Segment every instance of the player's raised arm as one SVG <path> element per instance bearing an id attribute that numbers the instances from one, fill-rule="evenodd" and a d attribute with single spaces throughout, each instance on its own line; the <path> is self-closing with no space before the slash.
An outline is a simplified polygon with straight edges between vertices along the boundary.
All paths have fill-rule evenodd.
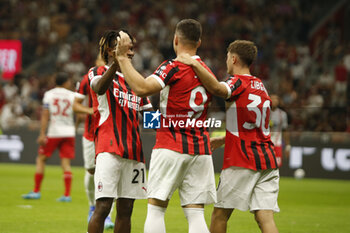
<path id="1" fill-rule="evenodd" d="M 91 82 L 91 87 L 93 91 L 100 95 L 103 95 L 107 90 L 111 84 L 112 82 L 118 67 L 116 63 L 113 63 L 106 71 L 101 77 L 96 77 L 92 83 Z"/>
<path id="2" fill-rule="evenodd" d="M 228 93 L 227 89 L 225 85 L 217 81 L 217 80 L 214 75 L 207 70 L 200 62 L 195 59 L 194 59 L 187 53 L 182 53 L 177 56 L 176 60 L 185 64 L 192 66 L 192 67 L 196 74 L 200 79 L 201 82 L 206 89 L 212 94 L 226 99 L 228 94 Z"/>
<path id="3" fill-rule="evenodd" d="M 139 72 L 135 70 L 127 54 L 128 51 L 132 45 L 132 42 L 128 34 L 121 31 L 119 33 L 121 37 L 118 37 L 118 41 L 115 53 L 116 58 L 119 64 L 121 70 L 127 82 L 131 88 L 136 94 L 138 96 L 142 97 L 149 96 L 153 94 L 157 93 L 163 88 L 156 79 L 150 77 L 144 78 Z"/>

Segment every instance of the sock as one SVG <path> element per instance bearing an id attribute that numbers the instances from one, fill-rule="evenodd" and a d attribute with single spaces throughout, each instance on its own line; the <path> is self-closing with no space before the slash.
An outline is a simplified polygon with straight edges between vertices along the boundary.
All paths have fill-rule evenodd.
<path id="1" fill-rule="evenodd" d="M 40 189 L 41 185 L 44 175 L 44 174 L 39 173 L 35 173 L 34 177 L 34 181 L 35 183 L 33 192 L 40 192 Z"/>
<path id="2" fill-rule="evenodd" d="M 164 217 L 166 209 L 166 208 L 161 207 L 149 204 L 148 203 L 147 215 L 144 227 L 144 233 L 165 233 L 166 231 Z"/>
<path id="3" fill-rule="evenodd" d="M 187 219 L 189 226 L 189 233 L 210 233 L 206 224 L 204 216 L 204 208 L 183 208 L 184 213 Z"/>
<path id="4" fill-rule="evenodd" d="M 94 187 L 95 189 L 94 180 L 94 175 L 92 175 L 87 171 L 85 171 L 84 182 L 85 190 L 87 195 L 89 206 L 95 206 L 95 192 Z"/>
<path id="5" fill-rule="evenodd" d="M 64 176 L 65 191 L 64 196 L 70 196 L 71 187 L 72 177 L 72 172 L 69 171 L 65 172 L 64 173 L 63 178 Z"/>

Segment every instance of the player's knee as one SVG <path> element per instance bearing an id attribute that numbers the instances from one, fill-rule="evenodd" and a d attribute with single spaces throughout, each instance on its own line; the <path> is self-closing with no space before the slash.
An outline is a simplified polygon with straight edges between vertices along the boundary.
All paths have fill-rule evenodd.
<path id="1" fill-rule="evenodd" d="M 260 228 L 264 225 L 274 224 L 273 213 L 269 211 L 256 211 L 255 214 L 255 220 Z"/>
<path id="2" fill-rule="evenodd" d="M 98 199 L 96 202 L 96 206 L 95 210 L 96 214 L 105 218 L 106 217 L 107 217 L 110 212 L 111 207 L 113 199 L 109 198 L 101 198 L 103 199 Z M 110 199 L 112 200 L 109 200 Z"/>
<path id="3" fill-rule="evenodd" d="M 259 227 L 260 228 L 261 228 L 262 222 L 260 218 L 256 215 L 255 216 L 255 220 L 257 223 Z"/>
<path id="4" fill-rule="evenodd" d="M 217 210 L 215 209 L 212 214 L 212 220 L 216 222 L 227 222 L 230 216 L 230 214 L 228 214 L 223 211 Z"/>
<path id="5" fill-rule="evenodd" d="M 130 218 L 132 214 L 133 209 L 134 201 L 133 199 L 118 199 L 117 210 L 117 217 L 120 218 Z"/>
<path id="6" fill-rule="evenodd" d="M 38 163 L 39 162 L 47 162 L 45 161 L 49 158 L 47 156 L 39 154 L 36 159 Z"/>

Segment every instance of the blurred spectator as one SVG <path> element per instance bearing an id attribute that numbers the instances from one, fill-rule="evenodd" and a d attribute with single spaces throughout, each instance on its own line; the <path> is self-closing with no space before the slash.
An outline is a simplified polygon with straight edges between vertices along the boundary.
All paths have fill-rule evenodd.
<path id="1" fill-rule="evenodd" d="M 10 80 L 4 85 L 3 89 L 5 96 L 6 100 L 10 100 L 14 98 L 18 93 L 18 87 L 15 85 L 14 80 L 13 78 L 12 80 Z"/>
<path id="2" fill-rule="evenodd" d="M 20 103 L 19 98 L 18 96 L 17 98 L 11 99 L 8 103 L 3 106 L 1 114 L 0 121 L 1 128 L 2 130 L 6 130 L 12 128 L 16 128 L 26 126 L 30 121 L 29 117 L 28 117 L 23 114 L 23 110 Z"/>
<path id="3" fill-rule="evenodd" d="M 346 92 L 347 84 L 347 70 L 344 64 L 344 60 L 343 59 L 335 66 L 334 70 L 335 76 L 335 88 L 338 93 L 344 93 Z"/>

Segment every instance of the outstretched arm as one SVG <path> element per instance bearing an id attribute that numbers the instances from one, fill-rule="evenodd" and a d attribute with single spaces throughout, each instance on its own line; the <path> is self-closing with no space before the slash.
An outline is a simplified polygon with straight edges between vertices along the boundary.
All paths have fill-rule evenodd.
<path id="1" fill-rule="evenodd" d="M 184 54 L 180 54 L 176 59 L 176 60 L 192 67 L 196 74 L 200 79 L 200 80 L 203 85 L 211 94 L 227 99 L 228 92 L 227 87 L 223 84 L 217 81 L 217 79 L 203 66 L 201 64 L 198 60 L 192 58 L 189 54 L 185 53 Z"/>
<path id="2" fill-rule="evenodd" d="M 132 43 L 129 36 L 125 33 L 121 31 L 120 33 L 120 37 L 118 37 L 118 41 L 116 50 L 115 55 L 125 79 L 128 84 L 137 96 L 144 97 L 157 93 L 162 89 L 162 87 L 157 80 L 151 77 L 145 78 L 138 72 L 136 71 L 127 55 L 128 50 L 132 47 Z"/>

